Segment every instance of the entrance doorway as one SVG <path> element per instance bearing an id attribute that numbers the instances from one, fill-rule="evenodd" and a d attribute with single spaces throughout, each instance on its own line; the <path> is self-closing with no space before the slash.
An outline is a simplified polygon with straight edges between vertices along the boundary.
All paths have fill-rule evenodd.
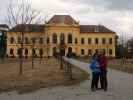
<path id="1" fill-rule="evenodd" d="M 64 56 L 65 56 L 65 48 L 61 48 L 60 51 L 61 55 Z"/>
<path id="2" fill-rule="evenodd" d="M 68 51 L 69 54 L 72 53 L 72 47 L 70 47 L 69 46 Z"/>
<path id="3" fill-rule="evenodd" d="M 57 50 L 55 46 L 53 49 L 53 56 L 56 56 Z"/>

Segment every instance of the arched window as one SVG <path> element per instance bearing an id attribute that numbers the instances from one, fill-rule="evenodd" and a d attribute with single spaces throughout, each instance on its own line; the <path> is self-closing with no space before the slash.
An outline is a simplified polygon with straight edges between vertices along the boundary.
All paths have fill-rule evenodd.
<path id="1" fill-rule="evenodd" d="M 41 49 L 43 48 L 39 49 L 39 54 L 41 58 L 43 55 L 43 49 Z"/>
<path id="2" fill-rule="evenodd" d="M 25 55 L 28 55 L 28 49 L 25 49 Z"/>
<path id="3" fill-rule="evenodd" d="M 12 49 L 10 49 L 10 54 L 13 55 L 14 55 L 14 50 Z"/>
<path id="4" fill-rule="evenodd" d="M 68 34 L 68 43 L 72 43 L 72 34 Z"/>
<path id="5" fill-rule="evenodd" d="M 52 42 L 56 44 L 57 42 L 57 36 L 55 32 L 52 37 Z"/>
<path id="6" fill-rule="evenodd" d="M 10 39 L 10 43 L 13 44 L 15 40 L 14 39 L 12 36 Z"/>
<path id="7" fill-rule="evenodd" d="M 63 44 L 65 43 L 65 35 L 62 33 L 61 32 L 60 39 L 60 43 Z"/>

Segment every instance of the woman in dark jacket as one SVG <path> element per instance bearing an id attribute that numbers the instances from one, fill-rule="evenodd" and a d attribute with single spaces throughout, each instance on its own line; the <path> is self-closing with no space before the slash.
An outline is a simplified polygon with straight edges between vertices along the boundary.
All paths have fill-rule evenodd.
<path id="1" fill-rule="evenodd" d="M 107 90 L 107 84 L 108 86 L 107 77 L 107 57 L 105 56 L 105 52 L 101 52 L 100 59 L 100 68 L 101 72 L 100 77 L 101 88 L 105 90 L 106 92 Z"/>

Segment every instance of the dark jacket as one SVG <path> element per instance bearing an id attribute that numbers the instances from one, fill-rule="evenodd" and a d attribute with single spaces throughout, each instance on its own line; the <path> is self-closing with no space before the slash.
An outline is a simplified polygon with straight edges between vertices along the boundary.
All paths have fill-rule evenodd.
<path id="1" fill-rule="evenodd" d="M 105 56 L 101 56 L 100 59 L 100 67 L 101 71 L 107 71 L 107 57 Z"/>

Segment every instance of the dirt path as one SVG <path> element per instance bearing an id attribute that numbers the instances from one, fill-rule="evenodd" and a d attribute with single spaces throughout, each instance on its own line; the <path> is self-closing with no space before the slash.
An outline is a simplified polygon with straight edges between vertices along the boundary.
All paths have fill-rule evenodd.
<path id="1" fill-rule="evenodd" d="M 133 75 L 117 71 L 113 70 L 110 70 L 108 71 L 109 87 L 107 92 L 105 92 L 101 90 L 95 92 L 91 92 L 90 87 L 90 80 L 86 80 L 85 82 L 72 86 L 68 87 L 62 87 L 64 86 L 58 87 L 48 88 L 42 89 L 38 91 L 32 93 L 20 95 L 15 92 L 6 93 L 0 94 L 0 100 L 133 100 Z M 81 62 L 77 63 L 80 64 L 80 63 Z M 83 67 L 85 66 L 80 66 Z M 83 69 L 85 69 L 84 67 Z"/>

